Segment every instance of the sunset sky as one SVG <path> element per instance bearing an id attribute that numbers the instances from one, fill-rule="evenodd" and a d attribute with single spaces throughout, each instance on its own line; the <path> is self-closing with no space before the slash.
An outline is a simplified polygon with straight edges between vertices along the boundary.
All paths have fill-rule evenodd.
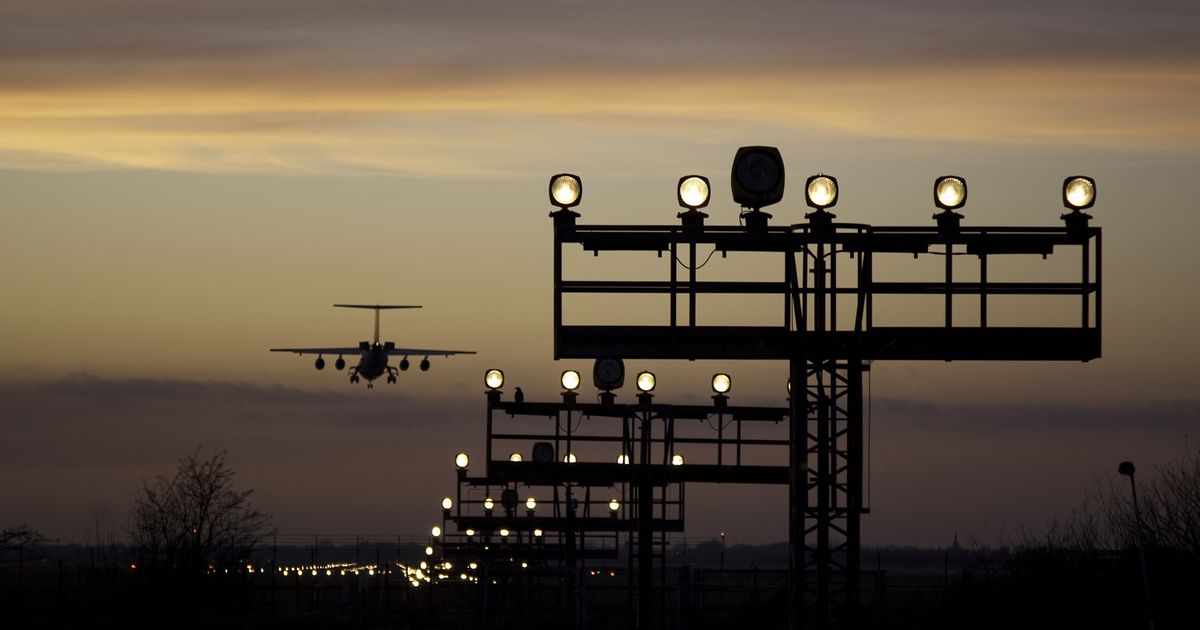
<path id="1" fill-rule="evenodd" d="M 178 457 L 198 447 L 226 449 L 239 478 L 284 533 L 420 534 L 453 484 L 452 457 L 459 449 L 482 451 L 483 369 L 499 366 L 532 399 L 555 397 L 561 369 L 591 370 L 588 361 L 552 361 L 549 175 L 569 170 L 584 177 L 583 222 L 674 223 L 678 176 L 697 172 L 713 179 L 712 224 L 737 222 L 727 178 L 738 145 L 779 146 L 792 184 L 774 213 L 779 223 L 803 220 L 802 178 L 819 170 L 839 177 L 841 220 L 889 225 L 930 225 L 932 179 L 953 172 L 969 181 L 965 225 L 1060 225 L 1062 178 L 1087 173 L 1099 183 L 1094 224 L 1104 227 L 1104 358 L 1088 363 L 877 363 L 872 369 L 872 514 L 864 518 L 864 542 L 944 544 L 956 533 L 990 543 L 1062 518 L 1126 458 L 1148 473 L 1200 443 L 1198 213 L 1190 191 L 1200 160 L 1200 8 L 1195 2 L 904 2 L 646 2 L 120 1 L 6 0 L 0 11 L 0 527 L 25 523 L 63 541 L 82 537 L 94 510 L 122 522 L 140 479 L 170 472 Z M 370 335 L 370 313 L 329 308 L 335 302 L 423 304 L 425 309 L 384 314 L 382 335 L 399 345 L 475 349 L 479 355 L 446 359 L 368 392 L 306 359 L 266 352 L 270 346 L 352 345 Z M 689 538 L 730 530 L 731 542 L 769 542 L 787 537 L 783 489 L 689 491 Z M 783 363 L 631 362 L 626 369 L 658 371 L 660 401 L 702 401 L 717 368 L 733 374 L 735 403 L 783 405 Z"/>

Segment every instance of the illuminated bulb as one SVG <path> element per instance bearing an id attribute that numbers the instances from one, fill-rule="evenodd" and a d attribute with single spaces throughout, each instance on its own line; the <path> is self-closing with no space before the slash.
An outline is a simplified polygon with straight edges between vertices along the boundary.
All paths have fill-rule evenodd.
<path id="1" fill-rule="evenodd" d="M 494 500 L 490 497 L 486 497 L 483 503 L 484 508 L 489 511 L 493 510 L 494 506 Z"/>
<path id="2" fill-rule="evenodd" d="M 469 463 L 469 458 L 467 454 L 463 452 L 461 452 L 456 455 L 455 459 L 455 463 L 456 467 L 460 469 L 466 469 Z"/>
<path id="3" fill-rule="evenodd" d="M 686 176 L 679 182 L 678 193 L 678 199 L 681 206 L 694 210 L 708 204 L 710 191 L 709 184 L 706 178 L 699 176 Z"/>
<path id="4" fill-rule="evenodd" d="M 536 508 L 537 502 L 535 498 L 529 497 L 525 503 L 528 510 L 533 510 Z"/>
<path id="5" fill-rule="evenodd" d="M 620 503 L 618 499 L 612 498 L 608 504 L 610 511 L 614 512 L 618 511 L 620 507 Z"/>
<path id="6" fill-rule="evenodd" d="M 523 458 L 522 453 L 515 452 L 510 454 L 509 461 L 512 462 L 522 462 Z"/>
<path id="7" fill-rule="evenodd" d="M 671 464 L 674 466 L 680 466 L 684 464 L 684 460 L 683 456 L 679 454 L 672 455 Z"/>
<path id="8" fill-rule="evenodd" d="M 429 556 L 433 556 L 434 550 L 432 546 L 427 546 L 425 549 L 425 555 Z"/>
<path id="9" fill-rule="evenodd" d="M 453 506 L 453 500 L 449 497 L 444 497 L 441 502 L 441 507 L 442 505 L 443 510 L 450 510 Z"/>
<path id="10" fill-rule="evenodd" d="M 526 568 L 528 567 L 528 563 L 524 561 L 521 562 L 521 566 L 522 568 Z"/>
<path id="11" fill-rule="evenodd" d="M 509 534 L 509 530 L 505 528 L 500 528 L 499 532 L 502 537 L 507 537 Z"/>
<path id="12" fill-rule="evenodd" d="M 731 389 L 731 380 L 728 374 L 718 373 L 713 375 L 711 383 L 713 391 L 720 394 L 725 394 Z"/>
<path id="13" fill-rule="evenodd" d="M 834 178 L 819 174 L 809 178 L 806 189 L 806 194 L 808 205 L 821 209 L 832 206 L 836 203 L 838 192 L 838 188 Z"/>
<path id="14" fill-rule="evenodd" d="M 477 569 L 478 565 L 476 564 L 478 563 L 472 562 L 468 564 L 469 568 L 473 570 Z"/>
<path id="15" fill-rule="evenodd" d="M 655 375 L 648 371 L 644 371 L 637 374 L 636 385 L 638 390 L 644 393 L 647 393 L 654 390 L 656 383 Z"/>
<path id="16" fill-rule="evenodd" d="M 543 531 L 540 529 L 534 529 L 533 534 L 534 537 L 540 537 L 543 535 Z"/>
<path id="17" fill-rule="evenodd" d="M 944 176 L 937 179 L 935 183 L 935 201 L 937 206 L 946 209 L 954 209 L 962 206 L 965 202 L 967 192 L 967 188 L 964 180 L 958 177 L 952 176 Z"/>
<path id="18" fill-rule="evenodd" d="M 574 370 L 567 370 L 562 372 L 560 380 L 561 385 L 564 390 L 573 391 L 579 387 L 581 380 L 579 372 Z"/>
<path id="19" fill-rule="evenodd" d="M 471 537 L 475 535 L 475 530 L 471 529 L 467 529 L 465 533 L 469 537 Z"/>
<path id="20" fill-rule="evenodd" d="M 566 454 L 562 460 L 566 463 L 573 463 L 577 462 L 575 454 L 571 453 Z"/>
<path id="21" fill-rule="evenodd" d="M 626 454 L 620 454 L 617 459 L 617 463 L 622 465 L 626 465 L 630 463 L 630 457 Z"/>
<path id="22" fill-rule="evenodd" d="M 431 535 L 436 538 L 441 536 L 442 532 L 441 528 L 438 526 L 433 526 L 431 530 Z"/>
<path id="23" fill-rule="evenodd" d="M 502 371 L 497 369 L 490 369 L 485 372 L 485 384 L 489 389 L 496 390 L 503 386 L 504 380 L 504 376 Z"/>
<path id="24" fill-rule="evenodd" d="M 581 181 L 577 176 L 569 174 L 561 174 L 551 178 L 550 189 L 551 204 L 564 209 L 578 204 L 580 200 L 582 190 Z"/>
<path id="25" fill-rule="evenodd" d="M 1064 185 L 1064 204 L 1068 207 L 1077 210 L 1087 208 L 1094 204 L 1096 193 L 1095 181 L 1090 178 L 1082 176 L 1076 176 L 1067 179 Z"/>

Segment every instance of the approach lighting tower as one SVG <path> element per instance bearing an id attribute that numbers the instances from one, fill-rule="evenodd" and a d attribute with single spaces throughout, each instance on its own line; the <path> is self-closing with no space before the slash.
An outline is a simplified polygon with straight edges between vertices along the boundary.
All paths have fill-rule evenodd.
<path id="1" fill-rule="evenodd" d="M 853 627 L 859 587 L 860 516 L 863 512 L 863 373 L 877 360 L 1090 360 L 1101 356 L 1101 232 L 1083 211 L 1095 202 L 1095 181 L 1081 175 L 1065 179 L 1061 198 L 1069 210 L 1058 227 L 971 227 L 962 225 L 967 186 L 963 177 L 943 176 L 934 182 L 935 223 L 921 226 L 883 226 L 836 222 L 837 178 L 821 173 L 806 179 L 805 201 L 812 209 L 801 223 L 772 225 L 764 208 L 783 199 L 785 165 L 777 148 L 741 147 L 734 160 L 731 178 L 734 200 L 744 208 L 739 225 L 705 225 L 709 180 L 695 175 L 679 180 L 679 223 L 671 225 L 585 225 L 578 223 L 582 184 L 578 175 L 556 174 L 550 184 L 554 238 L 554 359 L 593 358 L 719 360 L 786 360 L 790 370 L 789 538 L 791 551 L 790 627 Z M 585 325 L 564 321 L 564 300 L 586 295 L 661 297 L 663 323 L 651 325 Z M 595 256 L 616 252 L 656 253 L 665 267 L 663 279 L 564 279 L 563 250 L 577 245 Z M 759 326 L 722 323 L 720 312 L 698 314 L 697 296 L 768 296 L 779 301 L 779 319 Z M 749 253 L 777 255 L 778 280 L 699 280 L 698 271 L 710 256 Z M 896 325 L 896 296 L 935 302 L 918 325 Z M 1068 269 L 1071 280 L 1026 279 L 1032 266 L 1005 265 L 1011 258 L 1044 259 L 1056 270 Z M 989 261 L 998 261 L 1004 275 L 989 271 Z M 1074 304 L 1064 319 L 1063 301 Z M 930 257 L 940 257 L 930 273 Z"/>

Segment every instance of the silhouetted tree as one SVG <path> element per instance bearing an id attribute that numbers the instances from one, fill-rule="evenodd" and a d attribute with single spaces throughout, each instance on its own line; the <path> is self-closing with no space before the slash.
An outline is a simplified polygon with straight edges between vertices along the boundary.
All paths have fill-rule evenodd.
<path id="1" fill-rule="evenodd" d="M 40 544 L 49 540 L 43 535 L 25 525 L 7 528 L 0 530 L 0 550 L 17 549 Z"/>
<path id="2" fill-rule="evenodd" d="M 255 545 L 271 534 L 270 516 L 259 511 L 248 500 L 254 490 L 236 490 L 233 484 L 234 471 L 227 467 L 225 450 L 203 459 L 198 450 L 180 459 L 174 477 L 159 476 L 153 482 L 143 481 L 131 513 L 130 535 L 140 561 L 144 566 L 192 572 L 199 572 L 216 565 L 245 562 Z"/>

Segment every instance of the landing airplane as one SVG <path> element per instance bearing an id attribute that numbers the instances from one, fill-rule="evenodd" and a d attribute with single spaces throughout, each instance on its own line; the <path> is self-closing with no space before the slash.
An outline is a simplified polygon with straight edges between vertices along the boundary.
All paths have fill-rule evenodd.
<path id="1" fill-rule="evenodd" d="M 319 354 L 314 365 L 317 370 L 323 369 L 325 365 L 324 354 L 339 355 L 333 366 L 338 370 L 342 370 L 347 365 L 343 355 L 359 355 L 358 364 L 350 368 L 350 383 L 358 383 L 360 378 L 366 379 L 368 389 L 373 387 L 372 382 L 386 373 L 388 383 L 396 383 L 398 371 L 406 371 L 409 367 L 409 356 L 424 356 L 419 365 L 420 371 L 426 371 L 430 368 L 429 356 L 449 356 L 457 354 L 476 354 L 472 351 L 405 348 L 397 348 L 394 342 L 379 343 L 379 322 L 381 310 L 421 308 L 415 305 L 381 305 L 335 304 L 335 307 L 346 308 L 371 309 L 375 311 L 374 334 L 374 342 L 360 341 L 357 347 L 293 348 L 271 348 L 271 352 L 292 352 L 300 355 L 311 354 Z M 389 365 L 389 356 L 403 356 L 397 368 Z"/>

